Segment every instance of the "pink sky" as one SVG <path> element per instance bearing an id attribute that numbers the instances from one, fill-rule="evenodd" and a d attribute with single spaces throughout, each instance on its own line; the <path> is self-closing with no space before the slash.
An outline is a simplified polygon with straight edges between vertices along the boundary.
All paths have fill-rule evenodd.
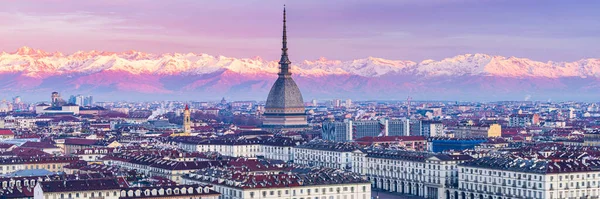
<path id="1" fill-rule="evenodd" d="M 206 0 L 170 0 L 166 1 L 138 0 L 109 0 L 105 1 L 71 0 L 14 0 L 4 1 L 0 9 L 0 50 L 11 52 L 24 45 L 49 51 L 59 51 L 70 53 L 80 50 L 124 51 L 133 50 L 157 53 L 190 52 L 239 57 L 249 57 L 260 56 L 274 61 L 279 55 L 281 28 L 281 11 L 283 3 L 287 4 L 290 55 L 292 60 L 315 59 L 322 56 L 332 59 L 351 59 L 372 56 L 393 59 L 407 59 L 411 60 L 436 59 L 467 53 L 484 53 L 496 55 L 526 57 L 538 60 L 568 61 L 597 56 L 600 49 L 600 24 L 597 10 L 600 1 L 584 0 L 575 3 L 551 0 L 541 1 L 465 0 L 335 0 L 328 1 L 316 0 L 291 1 L 281 0 L 236 0 L 228 1 Z"/>

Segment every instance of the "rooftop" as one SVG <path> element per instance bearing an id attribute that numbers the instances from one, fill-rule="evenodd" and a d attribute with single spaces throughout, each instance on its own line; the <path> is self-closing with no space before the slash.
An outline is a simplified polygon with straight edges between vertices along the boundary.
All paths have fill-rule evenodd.
<path id="1" fill-rule="evenodd" d="M 297 147 L 297 148 L 310 149 L 319 150 L 330 151 L 347 152 L 351 152 L 360 148 L 356 143 L 344 142 L 339 142 L 323 140 L 313 140 L 309 142 L 298 146 Z"/>
<path id="2" fill-rule="evenodd" d="M 365 153 L 367 157 L 379 158 L 399 160 L 403 160 L 421 162 L 425 162 L 426 160 L 434 157 L 441 161 L 459 161 L 470 160 L 473 158 L 468 155 L 456 155 L 440 153 L 413 151 L 404 150 L 388 149 L 371 147 L 361 150 L 361 152 Z"/>
<path id="3" fill-rule="evenodd" d="M 533 160 L 516 158 L 498 157 L 483 157 L 472 161 L 461 164 L 461 166 L 503 170 L 528 173 L 538 173 L 542 174 L 553 173 L 568 173 L 577 172 L 600 171 L 600 160 L 588 160 L 584 161 L 572 160 L 558 162 L 554 162 L 545 160 Z"/>
<path id="4" fill-rule="evenodd" d="M 297 167 L 289 169 L 287 172 L 271 173 L 253 173 L 241 172 L 233 169 L 223 168 L 206 168 L 194 173 L 184 175 L 183 178 L 203 183 L 216 184 L 244 189 L 268 188 L 285 187 L 307 186 L 329 184 L 347 184 L 370 183 L 357 174 L 329 168 L 311 168 Z"/>
<path id="5" fill-rule="evenodd" d="M 176 197 L 180 198 L 187 197 L 201 196 L 214 195 L 219 195 L 219 193 L 213 190 L 212 191 L 212 186 L 206 185 L 176 185 L 172 186 L 150 187 L 132 187 L 121 189 L 127 195 L 121 195 L 120 199 L 146 198 L 159 197 Z"/>
<path id="6" fill-rule="evenodd" d="M 94 179 L 76 180 L 54 181 L 50 181 L 40 182 L 41 187 L 44 192 L 73 192 L 78 191 L 101 190 L 120 190 L 120 186 L 115 178 L 108 179 Z"/>

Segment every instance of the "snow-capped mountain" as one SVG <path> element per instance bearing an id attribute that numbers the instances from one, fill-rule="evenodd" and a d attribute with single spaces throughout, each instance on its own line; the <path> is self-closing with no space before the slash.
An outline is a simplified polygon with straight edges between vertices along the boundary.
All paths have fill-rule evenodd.
<path id="1" fill-rule="evenodd" d="M 522 95 L 539 95 L 542 99 L 571 93 L 591 97 L 598 97 L 592 93 L 600 90 L 600 59 L 584 59 L 573 62 L 541 62 L 523 58 L 495 56 L 483 54 L 466 54 L 440 60 L 426 60 L 419 62 L 404 60 L 390 60 L 372 57 L 346 61 L 325 59 L 298 61 L 293 63 L 292 70 L 301 89 L 308 98 L 325 98 L 336 97 L 401 99 L 409 95 L 440 99 L 464 99 L 468 97 L 497 98 L 501 100 L 511 98 L 522 98 Z M 278 67 L 277 60 L 266 61 L 259 57 L 251 58 L 236 58 L 193 53 L 153 54 L 134 51 L 120 52 L 81 51 L 68 55 L 58 52 L 51 53 L 23 46 L 14 52 L 1 52 L 0 57 L 0 90 L 15 94 L 28 93 L 40 95 L 51 90 L 78 93 L 102 93 L 107 96 L 111 94 L 127 93 L 132 96 L 161 93 L 167 93 L 191 99 L 196 98 L 216 99 L 225 96 L 259 99 L 265 98 L 271 84 L 276 78 Z"/>

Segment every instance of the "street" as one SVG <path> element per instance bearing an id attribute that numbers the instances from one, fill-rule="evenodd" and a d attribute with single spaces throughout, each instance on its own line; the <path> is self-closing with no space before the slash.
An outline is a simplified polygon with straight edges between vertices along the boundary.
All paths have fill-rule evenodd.
<path id="1" fill-rule="evenodd" d="M 387 191 L 372 190 L 372 198 L 375 199 L 423 199 L 423 197 L 408 195 L 404 195 L 396 193 L 391 193 Z"/>

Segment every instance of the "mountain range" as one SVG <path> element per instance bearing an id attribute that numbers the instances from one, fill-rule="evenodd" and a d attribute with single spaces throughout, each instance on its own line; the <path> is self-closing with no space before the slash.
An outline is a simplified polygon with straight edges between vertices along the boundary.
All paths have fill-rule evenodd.
<path id="1" fill-rule="evenodd" d="M 292 73 L 307 102 L 311 99 L 351 98 L 357 100 L 368 99 L 380 99 L 385 100 L 404 99 L 408 96 L 418 99 L 453 100 L 522 100 L 527 99 L 550 100 L 573 100 L 596 101 L 600 95 L 600 59 L 583 59 L 571 62 L 536 61 L 524 58 L 496 56 L 484 54 L 464 54 L 440 60 L 426 60 L 418 62 L 406 60 L 391 60 L 373 57 L 344 61 L 321 58 L 317 60 L 292 61 Z M 94 95 L 98 100 L 152 100 L 169 99 L 192 100 L 216 100 L 222 97 L 253 100 L 264 100 L 272 84 L 277 77 L 278 65 L 276 60 L 264 60 L 260 57 L 250 58 L 237 58 L 190 53 L 184 54 L 177 53 L 153 54 L 135 51 L 119 52 L 81 51 L 66 55 L 59 52 L 52 53 L 23 46 L 14 52 L 1 52 L 0 57 L 0 90 L 6 99 L 15 95 L 26 96 L 34 100 L 48 100 L 51 91 L 60 91 L 63 95 L 78 94 Z"/>

